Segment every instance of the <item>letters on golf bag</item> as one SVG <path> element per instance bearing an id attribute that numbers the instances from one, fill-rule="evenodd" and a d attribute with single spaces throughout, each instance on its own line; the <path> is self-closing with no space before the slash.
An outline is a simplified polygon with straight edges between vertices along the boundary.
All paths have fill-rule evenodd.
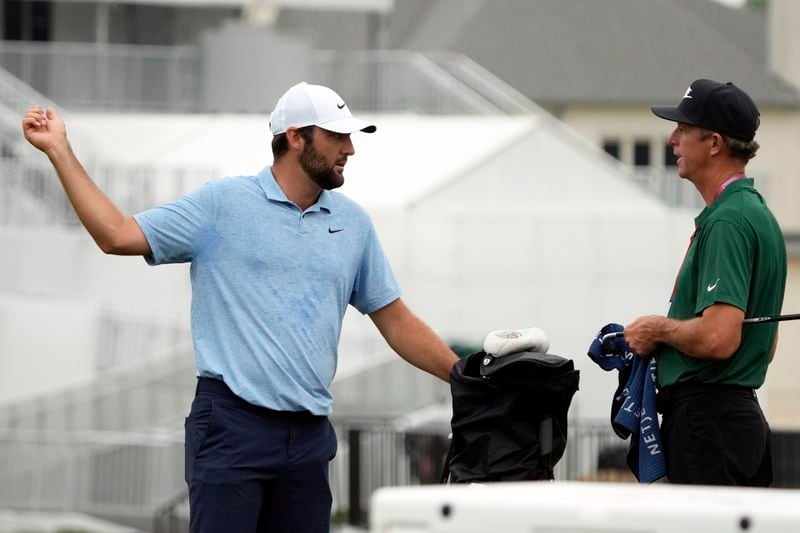
<path id="1" fill-rule="evenodd" d="M 442 483 L 456 483 L 554 479 L 553 468 L 565 451 L 567 439 L 567 416 L 572 397 L 578 388 L 579 371 L 575 370 L 573 361 L 556 355 L 531 352 L 520 352 L 495 358 L 482 351 L 466 357 L 455 365 L 450 375 L 453 404 L 453 416 L 451 422 L 452 438 L 442 474 Z"/>

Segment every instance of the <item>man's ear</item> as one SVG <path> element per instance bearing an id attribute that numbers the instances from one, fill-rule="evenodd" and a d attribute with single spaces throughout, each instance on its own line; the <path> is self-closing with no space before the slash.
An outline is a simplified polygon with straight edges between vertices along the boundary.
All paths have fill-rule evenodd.
<path id="1" fill-rule="evenodd" d="M 298 128 L 293 127 L 289 127 L 285 132 L 288 144 L 290 148 L 300 151 L 302 150 L 305 144 L 305 138 L 301 134 Z"/>
<path id="2" fill-rule="evenodd" d="M 710 153 L 714 155 L 721 153 L 725 144 L 725 140 L 719 133 L 713 132 L 711 136 L 711 140 Z"/>

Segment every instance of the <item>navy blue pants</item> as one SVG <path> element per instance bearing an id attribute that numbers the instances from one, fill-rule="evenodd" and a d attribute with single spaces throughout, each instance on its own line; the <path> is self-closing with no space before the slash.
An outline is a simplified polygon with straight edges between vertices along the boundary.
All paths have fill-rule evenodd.
<path id="1" fill-rule="evenodd" d="M 661 429 L 665 453 L 669 483 L 768 487 L 773 479 L 770 429 L 753 390 L 736 386 L 687 383 L 674 386 L 659 392 L 659 410 L 664 414 Z"/>
<path id="2" fill-rule="evenodd" d="M 185 423 L 185 475 L 190 497 L 190 529 L 192 533 L 316 532 L 329 533 L 332 501 L 328 475 L 329 462 L 335 456 L 337 444 L 335 433 L 327 417 L 313 415 L 307 412 L 279 412 L 255 406 L 234 395 L 221 380 L 199 378 L 196 395 Z"/>

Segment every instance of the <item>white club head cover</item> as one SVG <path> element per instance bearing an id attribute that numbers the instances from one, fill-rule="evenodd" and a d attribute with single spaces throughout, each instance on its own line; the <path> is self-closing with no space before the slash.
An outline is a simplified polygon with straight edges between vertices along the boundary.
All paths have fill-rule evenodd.
<path id="1" fill-rule="evenodd" d="M 516 330 L 503 330 L 493 331 L 488 334 L 484 341 L 483 350 L 488 354 L 498 357 L 513 353 L 524 351 L 530 351 L 540 353 L 546 353 L 550 346 L 548 337 L 544 331 L 535 327 Z"/>

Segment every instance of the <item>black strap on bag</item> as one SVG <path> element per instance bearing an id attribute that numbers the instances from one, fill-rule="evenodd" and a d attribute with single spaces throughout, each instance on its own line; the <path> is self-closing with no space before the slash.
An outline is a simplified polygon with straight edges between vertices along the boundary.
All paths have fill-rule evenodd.
<path id="1" fill-rule="evenodd" d="M 572 360 L 555 355 L 532 352 L 521 352 L 495 358 L 481 351 L 464 358 L 454 366 L 450 376 L 453 404 L 452 437 L 441 479 L 442 483 L 457 483 L 554 479 L 553 469 L 565 450 L 567 438 L 567 414 L 572 397 L 578 388 L 579 372 L 575 370 Z"/>

